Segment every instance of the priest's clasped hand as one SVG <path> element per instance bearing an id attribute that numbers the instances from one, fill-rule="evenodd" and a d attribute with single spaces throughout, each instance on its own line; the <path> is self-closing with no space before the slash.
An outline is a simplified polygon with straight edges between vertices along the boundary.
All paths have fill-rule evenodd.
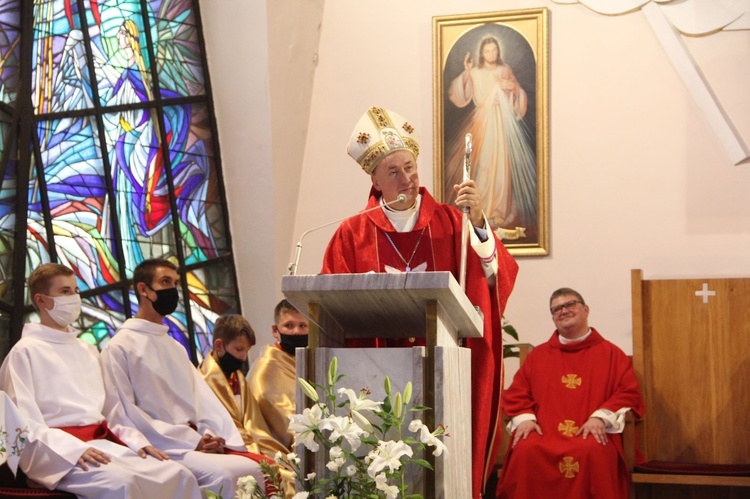
<path id="1" fill-rule="evenodd" d="M 225 453 L 225 440 L 220 437 L 215 437 L 209 434 L 204 434 L 196 447 L 196 451 L 207 453 L 221 454 Z"/>

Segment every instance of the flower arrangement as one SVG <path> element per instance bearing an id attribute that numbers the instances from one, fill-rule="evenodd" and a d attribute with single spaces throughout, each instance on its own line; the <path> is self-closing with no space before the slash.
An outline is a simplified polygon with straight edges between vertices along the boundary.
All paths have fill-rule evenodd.
<path id="1" fill-rule="evenodd" d="M 338 358 L 334 357 L 329 365 L 326 387 L 297 378 L 302 390 L 314 404 L 301 413 L 290 416 L 290 428 L 295 434 L 295 445 L 302 445 L 313 453 L 325 452 L 327 475 L 318 477 L 315 473 L 303 474 L 298 455 L 277 453 L 274 464 L 261 463 L 261 469 L 271 489 L 279 492 L 266 493 L 251 476 L 240 479 L 235 497 L 241 499 L 284 498 L 279 467 L 290 469 L 295 476 L 298 491 L 292 499 L 314 498 L 337 499 L 358 497 L 394 499 L 400 497 L 407 499 L 417 499 L 423 496 L 409 491 L 406 467 L 410 465 L 432 469 L 428 461 L 418 456 L 429 446 L 434 456 L 447 455 L 447 449 L 441 438 L 448 436 L 443 425 L 432 431 L 417 418 L 407 423 L 407 414 L 431 409 L 426 407 L 411 405 L 412 383 L 408 382 L 402 392 L 393 393 L 389 376 L 384 378 L 385 400 L 375 401 L 368 398 L 371 393 L 367 388 L 357 392 L 348 388 L 337 388 L 337 384 L 345 376 L 337 372 Z"/>

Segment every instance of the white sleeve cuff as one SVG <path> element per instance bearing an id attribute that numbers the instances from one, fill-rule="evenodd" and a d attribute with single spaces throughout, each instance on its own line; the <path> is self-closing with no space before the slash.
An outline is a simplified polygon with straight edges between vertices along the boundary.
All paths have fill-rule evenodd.
<path id="1" fill-rule="evenodd" d="M 512 417 L 507 426 L 509 432 L 511 433 L 516 430 L 517 427 L 522 423 L 526 421 L 532 421 L 536 422 L 537 420 L 536 415 L 529 413 L 525 413 Z"/>
<path id="2" fill-rule="evenodd" d="M 480 258 L 486 277 L 489 278 L 495 275 L 498 269 L 497 256 L 497 252 L 495 243 L 495 239 L 489 231 L 489 224 L 485 215 L 483 227 L 479 228 L 471 226 L 473 230 L 469 230 L 470 236 L 470 242 L 472 247 Z M 485 242 L 481 241 L 480 236 L 484 236 Z"/>
<path id="3" fill-rule="evenodd" d="M 601 419 L 605 422 L 605 429 L 606 433 L 614 434 L 617 433 L 622 433 L 625 427 L 625 415 L 631 408 L 622 408 L 616 412 L 605 409 L 597 409 L 590 417 L 597 417 Z"/>

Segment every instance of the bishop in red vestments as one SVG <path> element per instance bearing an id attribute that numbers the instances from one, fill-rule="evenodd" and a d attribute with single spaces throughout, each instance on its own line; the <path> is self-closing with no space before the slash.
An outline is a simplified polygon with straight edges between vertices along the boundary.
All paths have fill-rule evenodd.
<path id="1" fill-rule="evenodd" d="M 454 207 L 439 203 L 419 183 L 416 158 L 419 152 L 419 145 L 413 127 L 396 113 L 380 108 L 370 108 L 354 128 L 347 151 L 371 177 L 373 184 L 366 209 L 383 207 L 354 217 L 343 222 L 328 244 L 321 273 L 407 272 L 412 271 L 450 271 L 459 280 L 462 213 Z M 499 447 L 500 431 L 497 427 L 500 413 L 499 402 L 502 385 L 502 342 L 500 320 L 508 298 L 513 288 L 518 269 L 517 263 L 489 228 L 480 206 L 480 196 L 472 179 L 455 187 L 457 193 L 456 206 L 469 208 L 469 218 L 475 230 L 469 230 L 473 251 L 469 250 L 467 260 L 466 293 L 473 304 L 480 307 L 484 315 L 484 337 L 466 341 L 472 353 L 472 497 L 479 498 Z"/>
<path id="2" fill-rule="evenodd" d="M 576 498 L 628 498 L 628 479 L 621 436 L 626 411 L 631 410 L 639 417 L 643 416 L 644 406 L 631 361 L 618 347 L 606 340 L 588 324 L 588 307 L 579 293 L 569 288 L 561 288 L 553 293 L 550 303 L 553 320 L 557 329 L 547 342 L 537 347 L 530 353 L 502 398 L 503 410 L 512 418 L 511 425 L 513 430 L 511 446 L 505 458 L 497 494 L 498 498 L 533 498 L 553 494 L 557 497 Z"/>

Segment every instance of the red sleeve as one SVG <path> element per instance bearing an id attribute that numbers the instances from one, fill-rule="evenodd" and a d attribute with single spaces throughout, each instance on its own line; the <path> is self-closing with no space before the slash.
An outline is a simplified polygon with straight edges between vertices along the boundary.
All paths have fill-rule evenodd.
<path id="1" fill-rule="evenodd" d="M 612 378 L 618 380 L 613 394 L 607 401 L 602 404 L 601 408 L 615 412 L 625 407 L 630 408 L 638 417 L 642 417 L 644 412 L 644 405 L 642 397 L 631 360 L 618 348 L 613 353 L 613 359 L 611 363 L 611 368 L 614 372 Z"/>

